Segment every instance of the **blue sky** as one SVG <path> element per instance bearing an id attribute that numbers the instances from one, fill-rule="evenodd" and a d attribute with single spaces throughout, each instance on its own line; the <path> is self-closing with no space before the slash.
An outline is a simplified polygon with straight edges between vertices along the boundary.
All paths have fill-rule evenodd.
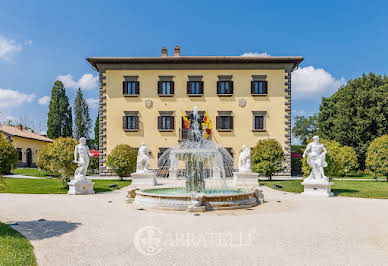
<path id="1" fill-rule="evenodd" d="M 169 48 L 170 54 L 176 44 L 180 45 L 182 55 L 241 55 L 248 52 L 262 54 L 303 56 L 305 60 L 293 77 L 293 114 L 309 115 L 317 112 L 321 97 L 329 95 L 348 80 L 370 72 L 381 74 L 388 73 L 388 17 L 386 13 L 388 2 L 382 1 L 182 1 L 11 1 L 1 2 L 0 15 L 0 121 L 9 118 L 30 122 L 40 130 L 44 130 L 48 108 L 47 98 L 54 80 L 59 76 L 66 81 L 68 95 L 73 103 L 77 86 L 83 87 L 85 95 L 91 105 L 93 120 L 97 114 L 96 101 L 98 95 L 96 74 L 84 58 L 91 56 L 160 56 L 160 50 L 163 45 Z"/>

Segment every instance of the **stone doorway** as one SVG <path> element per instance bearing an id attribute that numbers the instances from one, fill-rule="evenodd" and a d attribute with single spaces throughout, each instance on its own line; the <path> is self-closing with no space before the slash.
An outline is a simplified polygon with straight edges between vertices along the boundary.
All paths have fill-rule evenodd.
<path id="1" fill-rule="evenodd" d="M 32 152 L 31 148 L 28 148 L 26 151 L 26 159 L 27 167 L 30 168 L 32 167 Z"/>

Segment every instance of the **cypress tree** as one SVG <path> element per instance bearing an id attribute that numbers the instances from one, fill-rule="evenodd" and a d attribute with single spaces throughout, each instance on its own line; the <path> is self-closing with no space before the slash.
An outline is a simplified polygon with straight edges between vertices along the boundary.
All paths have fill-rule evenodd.
<path id="1" fill-rule="evenodd" d="M 54 139 L 60 137 L 72 137 L 72 117 L 71 108 L 69 105 L 69 100 L 66 95 L 66 91 L 61 81 L 55 81 L 53 88 L 52 86 L 49 108 L 47 124 L 47 137 Z"/>
<path id="2" fill-rule="evenodd" d="M 99 147 L 99 113 L 98 115 L 95 122 L 94 133 L 95 133 L 94 138 L 95 145 L 96 145 L 98 149 Z"/>
<path id="3" fill-rule="evenodd" d="M 73 108 L 74 110 L 74 137 L 78 139 L 81 137 L 85 137 L 86 139 L 90 139 L 89 134 L 90 129 L 91 125 L 91 121 L 89 113 L 89 109 L 88 105 L 83 96 L 83 94 L 80 88 L 79 88 L 75 99 Z"/>

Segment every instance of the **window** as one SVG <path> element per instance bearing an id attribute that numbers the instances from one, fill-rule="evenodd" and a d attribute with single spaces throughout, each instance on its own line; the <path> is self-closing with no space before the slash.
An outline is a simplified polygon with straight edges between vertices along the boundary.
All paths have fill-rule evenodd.
<path id="1" fill-rule="evenodd" d="M 174 82 L 172 81 L 159 81 L 158 84 L 158 92 L 159 96 L 172 96 L 174 93 Z"/>
<path id="2" fill-rule="evenodd" d="M 261 112 L 255 111 L 253 113 L 253 131 L 265 131 L 265 112 Z"/>
<path id="3" fill-rule="evenodd" d="M 231 131 L 233 128 L 233 117 L 230 115 L 221 115 L 216 117 L 216 127 L 218 131 Z"/>
<path id="4" fill-rule="evenodd" d="M 158 127 L 159 131 L 170 131 L 174 130 L 174 116 L 170 115 L 163 115 L 158 117 Z"/>
<path id="5" fill-rule="evenodd" d="M 21 148 L 17 148 L 18 156 L 18 161 L 22 161 L 22 149 Z"/>
<path id="6" fill-rule="evenodd" d="M 138 96 L 139 94 L 139 82 L 137 81 L 124 81 L 123 84 L 123 94 L 127 96 Z"/>
<path id="7" fill-rule="evenodd" d="M 123 117 L 123 127 L 124 131 L 138 131 L 139 127 L 139 118 L 137 114 L 137 112 L 126 112 L 128 113 L 124 116 Z"/>
<path id="8" fill-rule="evenodd" d="M 187 84 L 187 93 L 189 96 L 202 95 L 203 95 L 203 81 L 188 81 Z"/>
<path id="9" fill-rule="evenodd" d="M 233 81 L 227 80 L 229 81 L 217 81 L 217 94 L 220 95 L 225 95 L 229 96 L 233 94 Z"/>
<path id="10" fill-rule="evenodd" d="M 254 95 L 266 95 L 267 93 L 267 81 L 252 81 L 251 84 L 251 94 Z"/>

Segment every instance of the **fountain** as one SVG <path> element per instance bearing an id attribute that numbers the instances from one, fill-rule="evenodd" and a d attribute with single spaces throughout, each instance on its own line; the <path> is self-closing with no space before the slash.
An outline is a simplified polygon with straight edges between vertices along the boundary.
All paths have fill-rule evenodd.
<path id="1" fill-rule="evenodd" d="M 160 157 L 158 164 L 159 168 L 154 174 L 154 186 L 149 186 L 150 182 L 145 182 L 143 186 L 139 184 L 138 180 L 133 181 L 136 185 L 132 187 L 129 193 L 129 200 L 144 207 L 178 210 L 197 211 L 202 211 L 218 209 L 228 209 L 252 207 L 258 205 L 263 198 L 261 191 L 257 189 L 257 180 L 254 186 L 246 187 L 248 186 L 239 187 L 233 179 L 234 175 L 233 170 L 233 159 L 227 150 L 217 143 L 206 138 L 202 129 L 201 120 L 196 106 L 188 117 L 186 126 L 187 130 L 187 140 L 180 141 L 178 144 L 168 149 Z"/>

